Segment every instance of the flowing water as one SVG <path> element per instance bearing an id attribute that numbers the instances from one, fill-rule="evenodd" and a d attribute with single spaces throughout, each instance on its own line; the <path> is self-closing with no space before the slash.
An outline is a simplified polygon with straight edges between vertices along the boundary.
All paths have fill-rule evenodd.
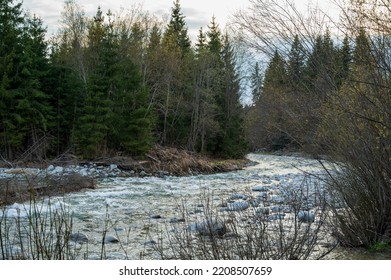
<path id="1" fill-rule="evenodd" d="M 295 189 L 303 188 L 303 182 L 308 180 L 308 174 L 321 176 L 324 171 L 318 161 L 299 157 L 256 154 L 251 154 L 247 157 L 257 164 L 238 171 L 218 174 L 181 177 L 110 178 L 103 179 L 98 182 L 96 189 L 68 194 L 64 197 L 51 199 L 52 207 L 64 207 L 73 213 L 73 232 L 79 232 L 88 236 L 88 242 L 78 245 L 80 252 L 88 252 L 88 258 L 99 259 L 103 253 L 106 259 L 139 259 L 146 254 L 153 258 L 153 251 L 151 246 L 155 241 L 154 229 L 161 228 L 166 224 L 183 218 L 183 207 L 187 209 L 189 217 L 203 211 L 203 202 L 201 198 L 207 192 L 217 204 L 235 195 L 237 199 L 259 194 L 252 191 L 257 187 L 267 187 L 272 190 L 277 203 L 281 203 L 280 199 L 286 198 Z M 26 205 L 15 204 L 7 208 L 6 215 L 10 217 L 23 214 Z M 311 184 L 306 183 L 306 188 L 321 188 L 321 180 L 311 179 Z M 107 242 L 104 247 L 101 246 L 103 233 L 112 240 L 119 239 L 121 242 Z M 80 253 L 79 259 L 85 257 L 87 253 Z"/>

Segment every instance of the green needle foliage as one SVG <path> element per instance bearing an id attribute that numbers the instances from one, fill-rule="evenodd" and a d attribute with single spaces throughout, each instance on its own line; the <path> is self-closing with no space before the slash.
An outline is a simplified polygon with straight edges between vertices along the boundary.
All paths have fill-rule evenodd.
<path id="1" fill-rule="evenodd" d="M 48 40 L 42 20 L 35 16 L 25 15 L 21 4 L 3 0 L 0 7 L 1 40 L 0 51 L 1 64 L 0 69 L 1 116 L 0 131 L 0 155 L 8 160 L 25 160 L 50 158 L 69 152 L 86 159 L 120 154 L 133 155 L 143 155 L 156 144 L 174 146 L 219 157 L 242 157 L 246 152 L 243 129 L 243 108 L 240 103 L 240 79 L 236 69 L 235 50 L 227 36 L 223 36 L 214 17 L 207 32 L 203 34 L 202 45 L 194 48 L 189 38 L 187 24 L 179 1 L 175 1 L 169 22 L 165 25 L 138 8 L 133 8 L 129 14 L 104 11 L 99 7 L 92 19 L 86 16 L 81 6 L 73 0 L 65 1 L 61 20 L 63 24 L 57 35 Z"/>

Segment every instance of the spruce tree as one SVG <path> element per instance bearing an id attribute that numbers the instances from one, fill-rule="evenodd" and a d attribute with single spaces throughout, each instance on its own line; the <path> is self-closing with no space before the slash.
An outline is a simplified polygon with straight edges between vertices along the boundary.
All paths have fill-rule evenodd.
<path id="1" fill-rule="evenodd" d="M 337 62 L 336 83 L 336 84 L 339 89 L 348 76 L 350 71 L 350 67 L 352 60 L 352 51 L 350 45 L 349 39 L 346 35 L 343 40 L 341 48 L 338 51 L 337 59 L 336 64 Z"/>
<path id="2" fill-rule="evenodd" d="M 189 149 L 198 152 L 205 153 L 209 153 L 211 147 L 215 147 L 209 142 L 215 141 L 216 137 L 219 132 L 219 124 L 217 119 L 218 111 L 215 95 L 216 96 L 214 80 L 217 78 L 216 73 L 216 56 L 209 51 L 207 37 L 201 28 L 199 33 L 198 40 L 196 43 L 196 54 L 194 64 L 192 100 L 191 101 L 191 124 L 188 145 Z"/>
<path id="3" fill-rule="evenodd" d="M 199 33 L 197 37 L 197 41 L 195 45 L 196 47 L 196 53 L 199 55 L 205 49 L 207 45 L 207 41 L 206 34 L 204 32 L 202 26 L 199 30 Z"/>
<path id="4" fill-rule="evenodd" d="M 183 146 L 187 145 L 190 126 L 190 108 L 192 76 L 191 68 L 194 58 L 193 52 L 188 34 L 188 29 L 182 13 L 179 0 L 177 0 L 173 6 L 170 21 L 163 35 L 162 42 L 162 49 L 161 58 L 165 64 L 164 75 L 164 84 L 161 89 L 160 98 L 160 104 L 161 108 L 157 113 L 159 120 L 159 125 L 161 132 L 160 143 Z"/>
<path id="5" fill-rule="evenodd" d="M 188 29 L 185 21 L 185 17 L 181 10 L 180 0 L 176 0 L 172 9 L 170 21 L 168 25 L 165 33 L 163 37 L 163 43 L 171 49 L 179 48 L 180 52 L 184 55 L 190 51 L 191 47 L 191 42 L 188 35 Z"/>
<path id="6" fill-rule="evenodd" d="M 285 91 L 287 83 L 287 76 L 286 72 L 285 61 L 278 51 L 275 51 L 274 55 L 270 61 L 265 73 L 263 93 L 267 94 L 271 94 L 274 92 L 281 92 Z"/>
<path id="7" fill-rule="evenodd" d="M 297 34 L 292 44 L 287 63 L 287 82 L 289 83 L 290 89 L 292 93 L 297 95 L 305 89 L 305 79 L 304 75 L 305 67 L 305 55 L 303 47 Z"/>
<path id="8" fill-rule="evenodd" d="M 251 87 L 252 100 L 253 104 L 256 104 L 260 97 L 262 84 L 262 74 L 258 62 L 256 62 L 252 71 L 250 79 Z"/>
<path id="9" fill-rule="evenodd" d="M 224 84 L 225 80 L 224 73 L 224 65 L 222 53 L 223 49 L 223 37 L 219 26 L 214 16 L 213 16 L 206 32 L 207 38 L 208 65 L 207 74 L 209 76 L 208 85 L 208 89 L 212 100 L 210 101 L 213 112 L 213 126 L 214 132 L 208 135 L 206 141 L 207 145 L 206 148 L 207 152 L 213 155 L 221 155 L 222 141 L 224 132 L 222 127 L 224 116 L 225 97 L 224 92 L 225 89 Z"/>
<path id="10" fill-rule="evenodd" d="M 318 102 L 322 102 L 336 89 L 335 87 L 336 83 L 335 78 L 337 70 L 335 66 L 337 57 L 337 50 L 334 46 L 329 30 L 327 30 L 324 36 L 319 35 L 316 39 L 315 44 L 311 52 L 307 61 L 306 69 L 307 77 L 307 84 L 309 91 L 315 94 L 319 100 Z"/>
<path id="11" fill-rule="evenodd" d="M 19 103 L 20 99 L 18 91 L 19 84 L 18 77 L 18 71 L 23 51 L 23 24 L 22 3 L 16 3 L 15 5 L 13 0 L 2 0 L 0 3 L 0 146 L 2 155 L 10 160 L 15 157 L 17 151 L 21 150 L 26 131 L 22 131 L 23 126 L 27 120 L 23 119 L 15 110 Z"/>
<path id="12" fill-rule="evenodd" d="M 83 91 L 84 86 L 77 71 L 69 65 L 68 56 L 65 46 L 53 45 L 50 54 L 50 71 L 46 81 L 46 88 L 51 97 L 50 102 L 53 109 L 54 116 L 53 121 L 52 134 L 56 139 L 53 141 L 52 152 L 54 156 L 58 156 L 67 151 L 72 146 L 71 137 L 71 132 L 74 131 L 77 121 L 80 116 L 80 108 L 84 94 Z"/>
<path id="13" fill-rule="evenodd" d="M 277 150 L 285 148 L 291 143 L 292 139 L 288 136 L 287 132 L 289 128 L 289 118 L 287 115 L 290 106 L 287 94 L 288 89 L 286 63 L 285 59 L 281 56 L 279 52 L 276 50 L 265 71 L 265 74 L 261 97 L 257 105 L 258 110 L 260 114 L 260 118 L 263 125 L 263 139 L 270 149 Z"/>
<path id="14" fill-rule="evenodd" d="M 222 106 L 223 118 L 220 119 L 220 124 L 222 131 L 222 138 L 220 144 L 219 153 L 222 157 L 231 158 L 240 158 L 244 156 L 247 151 L 247 144 L 244 137 L 245 133 L 244 129 L 243 108 L 240 102 L 240 79 L 236 69 L 234 50 L 229 40 L 228 35 L 226 35 L 224 40 L 222 49 L 223 71 L 224 88 L 221 94 L 224 96 L 223 103 L 218 105 Z"/>
<path id="15" fill-rule="evenodd" d="M 1 121 L 0 126 L 0 144 L 3 156 L 12 159 L 23 154 L 23 159 L 33 156 L 36 160 L 45 157 L 48 141 L 46 137 L 51 124 L 52 109 L 49 103 L 49 95 L 45 92 L 46 82 L 49 70 L 47 55 L 47 44 L 45 40 L 46 31 L 40 19 L 23 14 L 21 3 L 13 4 L 14 1 L 0 1 L 0 96 Z"/>
<path id="16" fill-rule="evenodd" d="M 23 37 L 23 52 L 20 63 L 20 72 L 18 76 L 19 87 L 18 90 L 20 98 L 19 103 L 16 110 L 23 119 L 28 120 L 24 125 L 23 130 L 26 134 L 25 138 L 26 148 L 32 148 L 33 152 L 29 155 L 41 160 L 45 155 L 45 146 L 47 133 L 52 125 L 53 112 L 51 107 L 49 94 L 46 90 L 47 79 L 50 71 L 48 59 L 48 47 L 45 40 L 46 30 L 43 26 L 42 20 L 34 16 L 26 19 Z"/>
<path id="17" fill-rule="evenodd" d="M 217 22 L 216 23 L 216 19 L 213 15 L 210 25 L 208 27 L 207 38 L 208 36 L 208 48 L 211 53 L 220 58 L 223 46 L 221 30 Z"/>
<path id="18" fill-rule="evenodd" d="M 87 87 L 87 94 L 84 100 L 81 114 L 74 135 L 74 141 L 77 151 L 86 158 L 92 158 L 104 155 L 107 151 L 107 138 L 109 130 L 111 108 L 112 104 L 109 97 L 110 79 L 110 75 L 113 68 L 113 63 L 111 53 L 111 44 L 108 32 L 107 26 L 105 26 L 103 14 L 99 7 L 97 12 L 89 26 L 88 37 L 88 55 L 89 69 Z"/>
<path id="19" fill-rule="evenodd" d="M 142 49 L 144 41 L 143 31 L 138 24 L 132 26 L 131 32 L 127 41 L 126 46 L 122 46 L 120 41 L 118 46 L 113 48 L 114 54 L 112 61 L 114 61 L 114 70 L 111 76 L 111 87 L 113 103 L 113 114 L 110 135 L 110 144 L 113 149 L 120 150 L 128 154 L 137 155 L 141 155 L 148 151 L 155 142 L 153 134 L 154 124 L 154 120 L 149 98 L 149 93 L 144 84 L 142 72 L 143 64 L 139 58 L 137 65 L 134 61 L 142 55 L 143 51 Z M 157 44 L 158 43 L 160 34 L 156 33 L 151 35 Z M 122 32 L 114 35 L 120 38 L 128 36 Z M 159 48 L 155 44 L 153 47 Z"/>

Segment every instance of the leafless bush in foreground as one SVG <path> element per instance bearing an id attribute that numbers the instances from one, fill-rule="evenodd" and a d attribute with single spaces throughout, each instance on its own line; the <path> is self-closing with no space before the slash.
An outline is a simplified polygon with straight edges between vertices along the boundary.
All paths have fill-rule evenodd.
<path id="1" fill-rule="evenodd" d="M 309 198 L 306 185 L 309 181 L 305 180 L 300 188 L 290 193 L 290 197 L 276 203 L 266 196 L 263 198 L 255 197 L 250 194 L 240 201 L 230 202 L 221 201 L 217 204 L 211 192 L 201 195 L 200 204 L 204 206 L 202 213 L 196 214 L 183 203 L 181 208 L 183 223 L 167 223 L 158 234 L 158 241 L 154 247 L 160 258 L 165 259 L 183 259 L 220 260 L 225 259 L 254 260 L 261 259 L 265 260 L 320 259 L 325 257 L 337 245 L 328 233 L 329 212 L 326 208 L 325 194 L 314 193 Z M 311 198 L 311 208 L 307 207 Z"/>

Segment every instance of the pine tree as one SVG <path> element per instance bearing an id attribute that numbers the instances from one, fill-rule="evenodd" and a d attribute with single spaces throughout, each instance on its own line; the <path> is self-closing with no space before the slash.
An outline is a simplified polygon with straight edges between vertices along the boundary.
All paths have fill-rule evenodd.
<path id="1" fill-rule="evenodd" d="M 23 37 L 24 49 L 21 59 L 20 66 L 21 71 L 18 77 L 19 86 L 18 90 L 20 97 L 19 103 L 16 110 L 23 119 L 28 120 L 24 125 L 23 131 L 26 133 L 25 142 L 28 148 L 32 147 L 34 151 L 29 155 L 41 160 L 45 155 L 45 149 L 44 145 L 47 140 L 45 140 L 48 131 L 52 124 L 53 111 L 49 102 L 50 98 L 49 94 L 45 92 L 48 74 L 49 74 L 48 47 L 45 40 L 46 30 L 43 26 L 42 20 L 34 16 L 26 19 Z"/>
<path id="2" fill-rule="evenodd" d="M 47 140 L 45 138 L 49 129 L 52 115 L 52 109 L 49 103 L 49 97 L 45 90 L 45 85 L 49 70 L 49 65 L 47 57 L 47 44 L 45 40 L 46 29 L 42 25 L 40 18 L 23 15 L 21 3 L 15 4 L 11 1 L 0 1 L 0 8 L 0 62 L 0 92 L 1 96 L 0 101 L 1 116 L 0 131 L 0 144 L 4 156 L 11 159 L 21 155 L 27 149 L 31 149 L 23 157 L 32 156 L 39 159 L 45 157 Z"/>
<path id="3" fill-rule="evenodd" d="M 207 89 L 209 93 L 211 117 L 213 121 L 210 123 L 210 127 L 213 128 L 213 132 L 208 134 L 204 141 L 206 142 L 205 148 L 207 152 L 213 155 L 221 155 L 222 138 L 224 133 L 222 129 L 222 120 L 224 116 L 225 97 L 224 92 L 225 89 L 224 84 L 225 80 L 224 71 L 224 65 L 222 53 L 223 49 L 223 37 L 220 29 L 215 17 L 213 15 L 207 33 L 206 31 L 207 41 L 208 65 L 206 75 L 208 75 L 208 80 Z"/>
<path id="4" fill-rule="evenodd" d="M 256 104 L 260 97 L 262 84 L 262 74 L 258 62 L 256 62 L 250 77 L 251 86 L 252 100 L 253 104 Z"/>
<path id="5" fill-rule="evenodd" d="M 323 102 L 329 95 L 335 91 L 336 87 L 336 83 L 335 78 L 337 70 L 335 66 L 337 58 L 337 50 L 334 46 L 331 36 L 330 32 L 331 31 L 327 30 L 324 36 L 319 35 L 316 39 L 316 41 L 312 51 L 309 56 L 307 63 L 306 69 L 307 77 L 307 84 L 309 91 L 315 93 L 319 100 L 319 102 Z"/>
<path id="6" fill-rule="evenodd" d="M 221 63 L 221 55 L 223 47 L 223 37 L 221 33 L 221 31 L 215 17 L 213 16 L 210 24 L 208 27 L 207 37 L 208 39 L 208 49 L 211 54 L 214 55 L 215 59 L 216 59 L 216 63 Z"/>
<path id="7" fill-rule="evenodd" d="M 86 158 L 93 158 L 103 155 L 107 152 L 107 138 L 109 130 L 111 108 L 112 104 L 109 97 L 110 91 L 110 74 L 116 61 L 112 61 L 111 38 L 109 37 L 108 30 L 104 23 L 104 19 L 102 11 L 99 7 L 96 15 L 90 25 L 88 35 L 89 42 L 88 53 L 88 59 L 90 72 L 88 73 L 87 94 L 84 100 L 81 116 L 78 121 L 76 129 L 74 132 L 74 141 L 77 151 Z"/>
<path id="8" fill-rule="evenodd" d="M 49 59 L 50 61 L 50 71 L 46 83 L 47 92 L 49 92 L 51 96 L 50 102 L 54 112 L 52 135 L 56 138 L 53 142 L 52 152 L 54 156 L 58 156 L 71 148 L 71 132 L 74 131 L 77 121 L 80 116 L 80 106 L 82 102 L 84 84 L 77 71 L 69 65 L 68 56 L 64 46 L 53 44 Z"/>
<path id="9" fill-rule="evenodd" d="M 305 70 L 305 55 L 303 47 L 297 34 L 292 44 L 287 63 L 287 81 L 289 84 L 292 94 L 298 94 L 305 89 L 305 78 L 304 74 Z"/>
<path id="10" fill-rule="evenodd" d="M 194 64 L 193 83 L 192 87 L 191 114 L 190 130 L 188 142 L 188 148 L 193 151 L 204 153 L 208 153 L 211 145 L 210 143 L 211 139 L 215 139 L 219 130 L 219 126 L 216 117 L 218 115 L 217 110 L 214 87 L 214 81 L 216 77 L 216 73 L 215 69 L 216 65 L 216 57 L 208 50 L 208 43 L 206 35 L 201 28 L 199 33 L 198 40 L 196 44 L 196 55 Z"/>
<path id="11" fill-rule="evenodd" d="M 182 14 L 180 2 L 181 1 L 177 0 L 174 3 L 174 7 L 172 8 L 171 17 L 170 21 L 168 25 L 165 33 L 163 37 L 163 43 L 171 49 L 175 49 L 179 48 L 180 52 L 184 55 L 190 51 L 191 46 L 191 42 L 188 35 L 188 29 L 185 20 L 185 16 Z"/>
<path id="12" fill-rule="evenodd" d="M 223 103 L 219 104 L 222 108 L 222 118 L 220 119 L 221 135 L 221 142 L 219 142 L 218 154 L 223 157 L 230 158 L 240 158 L 244 156 L 247 151 L 247 144 L 244 137 L 245 133 L 244 129 L 243 110 L 240 101 L 240 81 L 235 64 L 235 57 L 234 50 L 229 40 L 228 36 L 226 34 L 222 48 L 223 74 L 224 87 L 221 93 L 223 96 Z"/>
<path id="13" fill-rule="evenodd" d="M 190 108 L 192 76 L 191 67 L 194 59 L 194 55 L 188 35 L 188 29 L 186 25 L 179 1 L 177 0 L 174 4 L 171 15 L 170 21 L 163 35 L 162 44 L 161 60 L 165 62 L 164 76 L 164 85 L 161 89 L 159 106 L 162 108 L 157 113 L 160 121 L 159 126 L 161 131 L 160 143 L 183 146 L 187 145 L 190 126 Z"/>
<path id="14" fill-rule="evenodd" d="M 374 61 L 373 60 L 373 55 L 371 51 L 371 46 L 368 35 L 367 34 L 364 29 L 360 29 L 362 30 L 359 30 L 358 34 L 355 40 L 355 47 L 353 51 L 352 63 L 353 71 L 356 69 L 361 68 L 360 71 L 364 70 L 364 68 L 368 67 L 373 68 L 372 66 Z"/>
<path id="15" fill-rule="evenodd" d="M 23 26 L 22 3 L 14 4 L 14 0 L 4 0 L 0 2 L 0 93 L 0 146 L 2 155 L 10 160 L 15 157 L 16 152 L 22 148 L 23 140 L 25 136 L 25 132 L 21 130 L 22 126 L 26 122 L 15 110 L 19 102 L 18 89 L 19 85 L 17 79 L 18 69 L 23 51 L 23 45 L 22 41 L 23 31 Z"/>
<path id="16" fill-rule="evenodd" d="M 287 135 L 287 131 L 289 131 L 290 122 L 287 114 L 290 110 L 287 92 L 289 87 L 287 80 L 286 60 L 276 50 L 265 71 L 265 74 L 261 97 L 258 102 L 257 107 L 260 117 L 260 121 L 263 125 L 262 126 L 263 133 L 262 137 L 265 144 L 269 145 L 269 148 L 275 150 L 283 149 L 291 143 L 292 139 Z"/>
<path id="17" fill-rule="evenodd" d="M 201 27 L 199 31 L 199 33 L 197 37 L 197 42 L 195 46 L 196 46 L 196 52 L 199 56 L 201 52 L 204 51 L 207 45 L 207 39 L 202 27 Z"/>
<path id="18" fill-rule="evenodd" d="M 287 79 L 286 69 L 285 64 L 286 64 L 284 58 L 276 50 L 265 72 L 264 85 L 263 89 L 263 93 L 267 94 L 271 94 L 274 92 L 282 92 L 286 89 Z"/>
<path id="19" fill-rule="evenodd" d="M 113 103 L 113 115 L 110 134 L 110 142 L 113 149 L 120 150 L 128 154 L 137 155 L 142 155 L 151 148 L 155 141 L 153 134 L 154 124 L 154 120 L 149 98 L 149 93 L 144 84 L 143 78 L 146 74 L 142 74 L 142 69 L 150 66 L 144 66 L 144 61 L 140 62 L 140 56 L 143 52 L 144 37 L 143 32 L 140 26 L 137 24 L 132 26 L 131 33 L 125 44 L 129 47 L 121 46 L 121 41 L 118 47 L 114 47 L 114 70 L 111 79 L 111 87 Z M 160 40 L 159 32 L 155 28 L 155 33 L 151 35 L 151 39 L 158 44 Z M 121 32 L 117 37 L 122 38 L 128 36 Z M 152 48 L 158 49 L 159 45 L 153 45 Z M 137 64 L 133 62 L 139 58 Z"/>
<path id="20" fill-rule="evenodd" d="M 338 58 L 339 65 L 339 70 L 337 73 L 337 85 L 339 88 L 349 75 L 351 62 L 352 62 L 352 53 L 349 41 L 349 37 L 345 36 L 342 46 L 339 51 Z"/>

